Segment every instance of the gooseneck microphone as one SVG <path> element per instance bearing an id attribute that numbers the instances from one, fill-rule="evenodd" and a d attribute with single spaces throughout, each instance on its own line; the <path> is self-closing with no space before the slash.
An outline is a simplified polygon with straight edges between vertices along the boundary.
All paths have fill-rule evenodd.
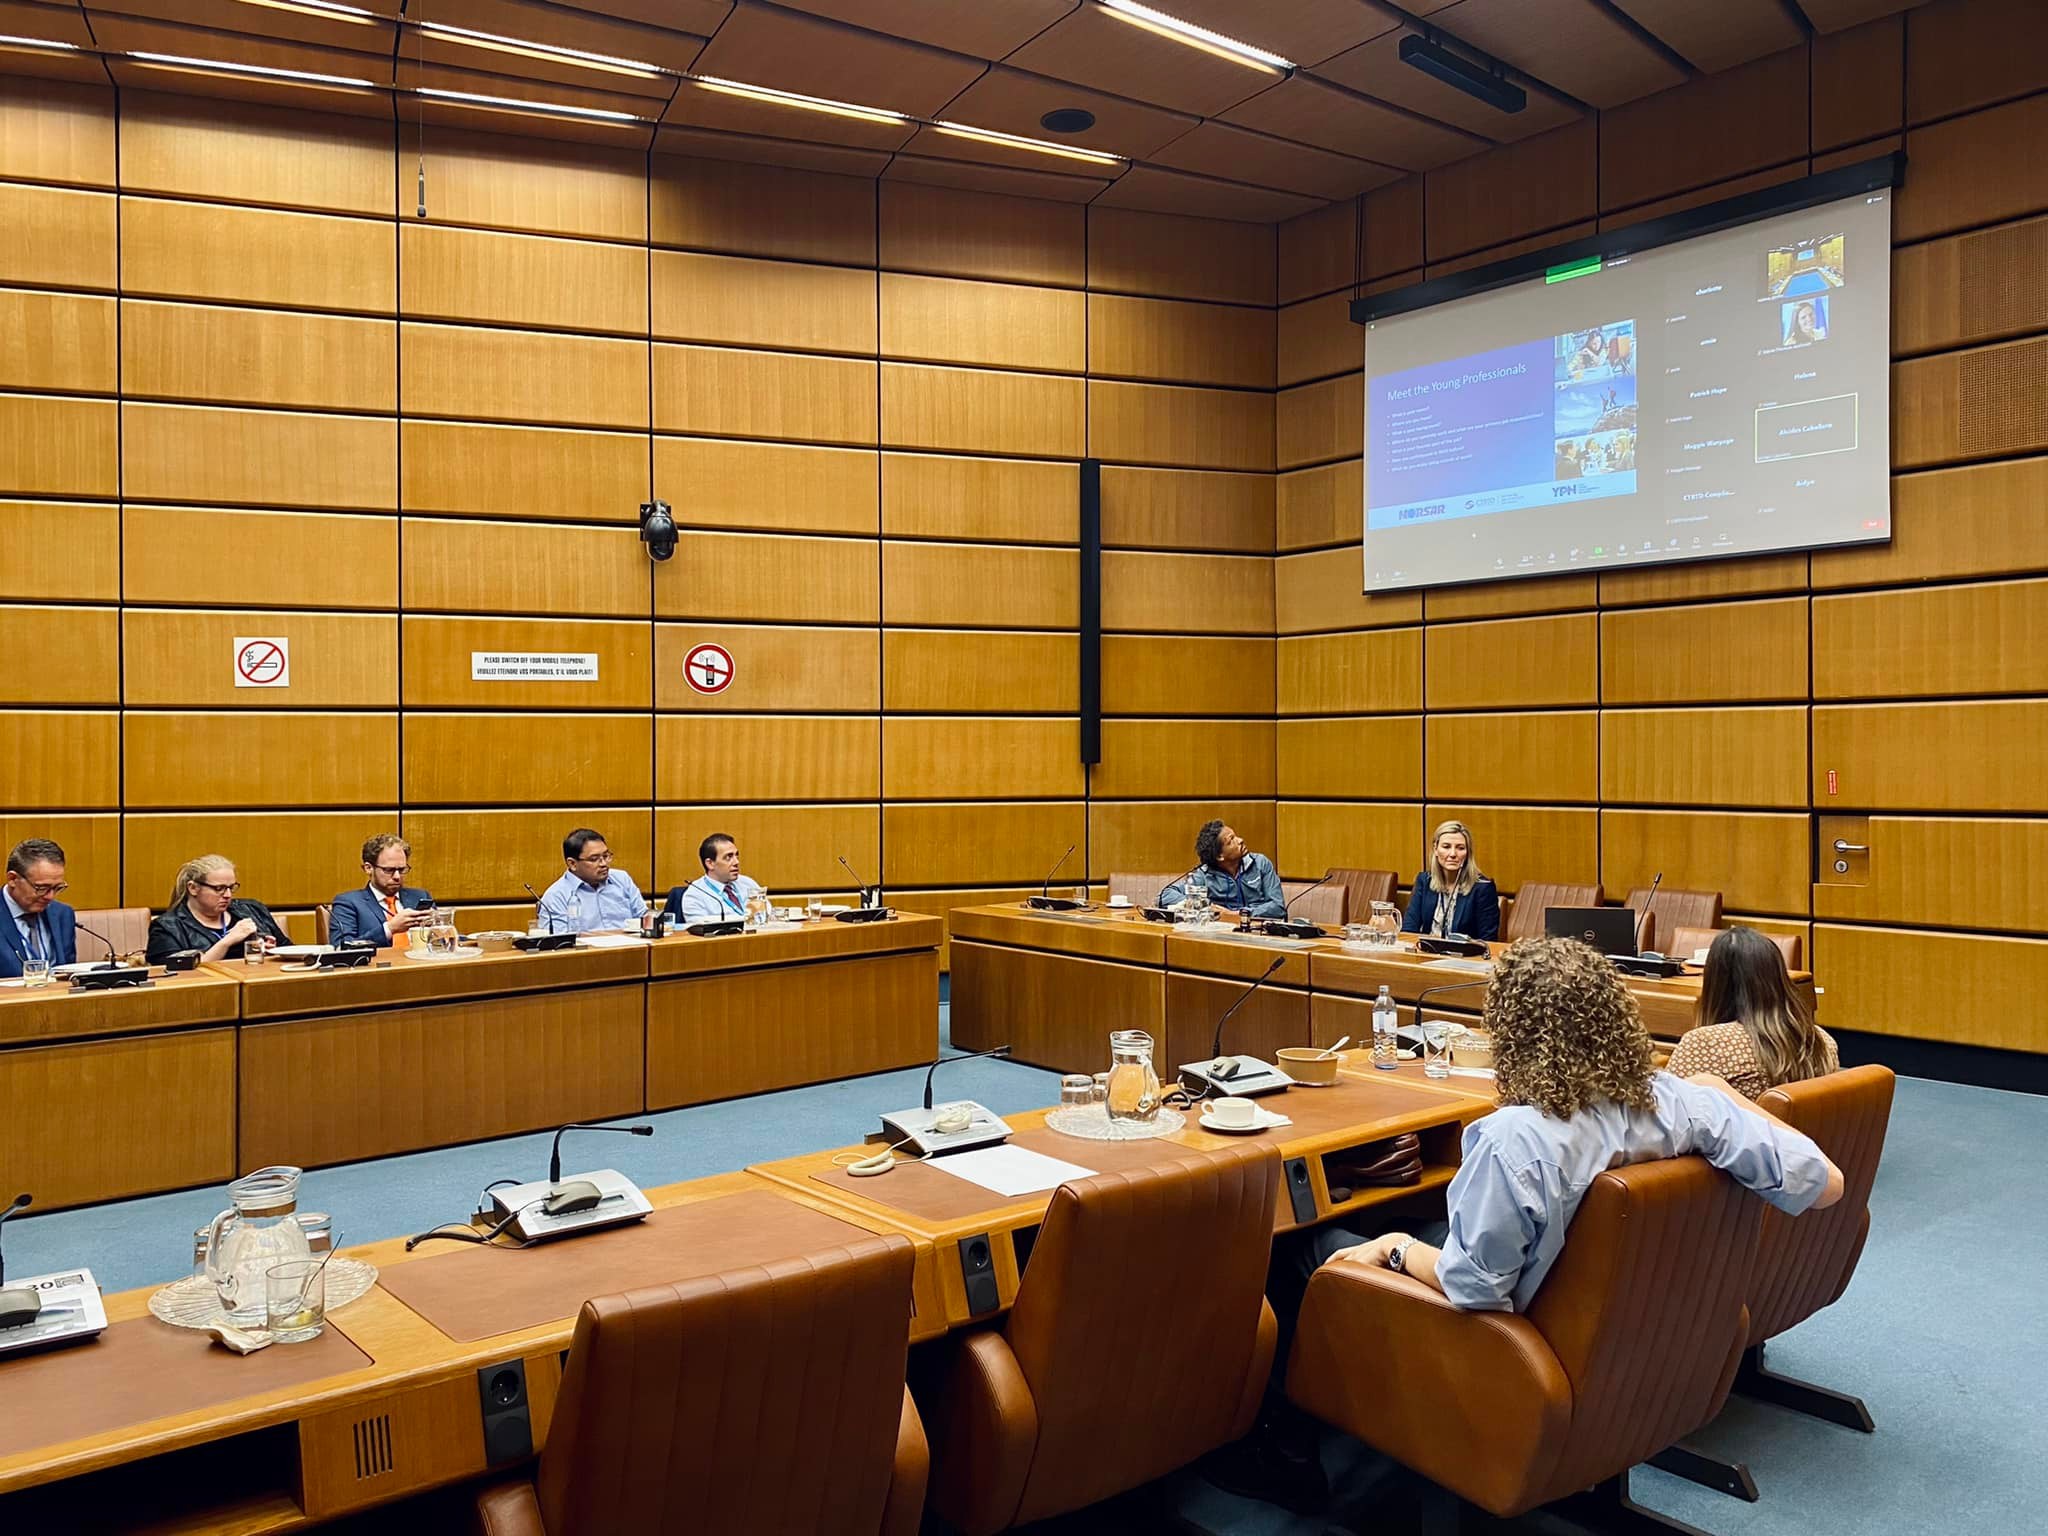
<path id="1" fill-rule="evenodd" d="M 928 1069 L 923 1092 L 923 1108 L 928 1111 L 933 1108 L 934 1095 L 933 1078 L 939 1067 L 953 1062 L 999 1056 L 1008 1056 L 1013 1048 L 1008 1043 L 1000 1046 L 986 1050 L 936 1059 Z"/>
<path id="2" fill-rule="evenodd" d="M 4 1223 L 9 1217 L 32 1204 L 32 1197 L 27 1191 L 17 1195 L 12 1203 L 0 1212 L 0 1223 Z M 0 1281 L 4 1281 L 5 1266 L 4 1256 L 0 1256 Z"/>
<path id="3" fill-rule="evenodd" d="M 1423 1004 L 1426 999 L 1436 995 L 1490 985 L 1491 977 L 1445 983 L 1423 989 L 1417 996 L 1414 1003 L 1414 1021 L 1419 1033 L 1423 1022 Z"/>
<path id="4" fill-rule="evenodd" d="M 1219 1059 L 1222 1055 L 1223 1034 L 1226 1023 L 1250 997 L 1261 986 L 1285 963 L 1285 955 L 1275 958 L 1263 973 L 1251 983 L 1219 1018 L 1213 1030 L 1211 1060 Z"/>
<path id="5" fill-rule="evenodd" d="M 1049 893 L 1050 880 L 1060 869 L 1075 850 L 1078 844 L 1070 844 L 1068 848 L 1060 857 L 1042 882 L 1041 895 L 1028 901 L 1028 905 L 1040 910 L 1063 911 L 1077 910 L 1084 906 L 1084 902 L 1068 898 L 1052 898 Z"/>
<path id="6" fill-rule="evenodd" d="M 43 1302 L 39 1292 L 29 1287 L 6 1288 L 0 1283 L 0 1330 L 24 1327 L 36 1321 L 42 1312 Z M 4 1211 L 0 1211 L 0 1223 L 31 1203 L 31 1196 L 24 1191 Z M 0 1281 L 4 1283 L 4 1260 L 0 1260 Z"/>
<path id="7" fill-rule="evenodd" d="M 1335 877 L 1335 869 L 1330 869 L 1319 879 L 1286 899 L 1281 918 L 1261 920 L 1262 931 L 1269 935 L 1306 938 L 1320 937 L 1323 933 L 1320 925 L 1305 921 L 1295 922 L 1289 916 L 1292 905 L 1306 895 L 1326 884 Z M 1241 915 L 1240 928 L 1249 929 L 1253 921 L 1246 912 Z"/>
<path id="8" fill-rule="evenodd" d="M 1077 845 L 1070 844 L 1068 849 L 1058 859 L 1043 881 L 1041 895 L 1049 897 L 1049 886 L 1052 875 L 1057 873 L 1074 850 Z"/>
<path id="9" fill-rule="evenodd" d="M 1643 909 L 1636 921 L 1633 939 L 1633 944 L 1637 955 L 1643 954 L 1642 945 L 1642 934 L 1652 915 L 1654 899 L 1661 882 L 1663 872 L 1659 870 L 1655 876 Z"/>
<path id="10" fill-rule="evenodd" d="M 82 932 L 106 945 L 108 950 L 107 958 L 94 968 L 98 969 L 110 970 L 121 968 L 116 953 L 116 948 L 106 936 L 73 919 L 76 930 Z M 11 1213 L 11 1207 L 9 1213 L 0 1213 L 0 1220 L 4 1220 L 5 1214 Z"/>
<path id="11" fill-rule="evenodd" d="M 554 1135 L 549 1164 L 549 1185 L 558 1185 L 561 1180 L 560 1144 L 563 1135 L 572 1130 L 604 1131 L 631 1134 L 637 1136 L 651 1136 L 654 1132 L 654 1126 L 647 1124 L 623 1126 L 587 1123 L 571 1123 L 558 1128 Z"/>
<path id="12" fill-rule="evenodd" d="M 553 933 L 553 917 L 546 911 L 542 899 L 529 882 L 522 881 L 522 886 L 534 900 L 536 908 L 536 915 L 540 917 L 546 926 L 546 932 Z"/>
<path id="13" fill-rule="evenodd" d="M 836 859 L 854 881 L 860 902 L 864 907 L 870 904 L 870 888 L 851 866 L 845 856 L 841 855 Z M 873 903 L 879 905 L 880 891 L 874 888 Z"/>
<path id="14" fill-rule="evenodd" d="M 1157 907 L 1163 905 L 1166 893 L 1176 885 L 1184 885 L 1206 866 L 1199 863 L 1187 872 L 1170 880 L 1161 889 L 1153 905 Z"/>

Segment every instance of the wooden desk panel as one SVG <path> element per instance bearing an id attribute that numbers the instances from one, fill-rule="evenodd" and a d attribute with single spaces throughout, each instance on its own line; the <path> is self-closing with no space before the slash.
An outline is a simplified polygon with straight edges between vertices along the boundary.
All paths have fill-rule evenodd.
<path id="1" fill-rule="evenodd" d="M 240 1033 L 239 1163 L 244 1169 L 274 1164 L 311 1167 L 633 1113 L 643 1108 L 644 985 L 627 984 L 242 1026 Z M 641 959 L 639 950 L 594 952 Z"/>
<path id="2" fill-rule="evenodd" d="M 952 908 L 947 921 L 953 938 L 1154 966 L 1164 966 L 1169 925 L 1149 923 L 1141 917 L 1111 916 L 1100 913 L 1057 914 L 1037 912 L 1019 905 Z"/>
<path id="3" fill-rule="evenodd" d="M 844 923 L 828 920 L 716 938 L 679 934 L 652 944 L 648 950 L 651 976 L 661 978 L 922 949 L 934 950 L 945 937 L 945 923 L 939 918 L 900 911 L 891 919 L 862 923 Z"/>
<path id="4" fill-rule="evenodd" d="M 42 988 L 0 987 L 0 1043 L 120 1035 L 208 1023 L 232 1022 L 239 1014 L 240 990 L 223 978 L 203 973 L 158 974 L 147 987 L 78 992 L 60 981 Z"/>
<path id="5" fill-rule="evenodd" d="M 235 1176 L 236 1030 L 227 1027 L 136 1037 L 0 1051 L 0 1164 L 15 1187 L 33 1191 L 39 1211 L 221 1181 Z"/>
<path id="6" fill-rule="evenodd" d="M 956 1048 L 973 1051 L 1009 1044 L 1014 1059 L 1056 1071 L 1097 1073 L 1109 1069 L 1108 1033 L 1117 1029 L 1143 1029 L 1161 1043 L 1166 1035 L 1165 972 L 1161 969 L 1070 956 L 1060 953 L 967 941 L 956 936 L 951 945 L 951 1041 Z"/>
<path id="7" fill-rule="evenodd" d="M 1183 931 L 1175 927 L 1168 937 L 1166 963 L 1172 971 L 1241 979 L 1248 982 L 1261 976 L 1276 960 L 1282 962 L 1266 985 L 1306 987 L 1310 984 L 1311 955 L 1320 944 L 1248 936 L 1236 937 L 1214 930 Z"/>
<path id="8" fill-rule="evenodd" d="M 1246 990 L 1248 984 L 1170 971 L 1166 984 L 1166 1034 L 1162 1049 L 1154 1054 L 1163 1081 L 1175 1078 L 1179 1064 L 1212 1059 L 1216 1023 Z M 1305 989 L 1280 987 L 1270 982 L 1251 994 L 1231 1018 L 1224 1031 L 1223 1052 L 1230 1054 L 1248 1054 L 1271 1062 L 1278 1047 L 1311 1045 L 1310 996 Z"/>
<path id="9" fill-rule="evenodd" d="M 552 988 L 584 987 L 609 982 L 644 979 L 649 973 L 648 945 L 621 948 L 579 949 L 541 953 L 510 951 L 491 953 L 467 960 L 415 961 L 382 950 L 371 966 L 354 970 L 301 970 L 273 961 L 253 967 L 238 959 L 208 964 L 206 970 L 242 983 L 242 1018 L 256 1020 L 373 1009 L 444 1000 L 506 995 Z"/>
<path id="10" fill-rule="evenodd" d="M 720 970 L 651 983 L 647 990 L 646 1043 L 647 1107 L 657 1110 L 926 1063 L 937 1055 L 938 972 L 935 946 L 940 926 L 936 919 L 918 919 L 924 946 L 904 952 L 738 971 Z M 695 940 L 695 945 L 716 950 L 721 941 Z M 747 942 L 736 938 L 726 946 L 729 953 Z M 903 924 L 877 924 L 872 929 L 899 929 Z"/>

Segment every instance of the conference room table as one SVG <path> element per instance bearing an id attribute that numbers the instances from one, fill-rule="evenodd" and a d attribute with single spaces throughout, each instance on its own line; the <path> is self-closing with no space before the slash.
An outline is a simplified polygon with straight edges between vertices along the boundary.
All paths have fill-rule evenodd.
<path id="1" fill-rule="evenodd" d="M 0 1530 L 98 1529 L 246 1536 L 294 1529 L 490 1472 L 480 1402 L 480 1377 L 516 1363 L 524 1373 L 534 1448 L 543 1445 L 580 1303 L 587 1297 L 816 1253 L 873 1233 L 899 1233 L 915 1250 L 908 1334 L 914 1345 L 990 1321 L 1015 1300 L 1020 1270 L 1052 1192 L 1005 1198 L 921 1163 L 855 1182 L 836 1164 L 864 1147 L 823 1150 L 648 1192 L 656 1211 L 646 1222 L 528 1249 L 434 1244 L 407 1254 L 400 1239 L 345 1250 L 379 1267 L 377 1284 L 333 1313 L 317 1341 L 238 1356 L 148 1315 L 149 1287 L 107 1298 L 110 1328 L 96 1341 L 0 1362 Z M 1371 1070 L 1366 1057 L 1349 1056 L 1334 1088 L 1297 1087 L 1263 1101 L 1293 1122 L 1258 1134 L 1276 1143 L 1284 1178 L 1276 1231 L 1433 1195 L 1454 1173 L 1461 1127 L 1490 1108 L 1490 1097 L 1464 1087 Z M 1143 1142 L 1091 1142 L 1047 1130 L 1043 1111 L 1011 1117 L 1015 1141 L 1098 1172 L 1173 1161 L 1227 1142 L 1191 1119 L 1171 1135 Z M 1345 1154 L 1411 1130 L 1421 1137 L 1425 1168 L 1417 1185 L 1351 1191 L 1328 1176 Z M 163 1254 L 166 1281 L 182 1274 L 187 1254 Z"/>

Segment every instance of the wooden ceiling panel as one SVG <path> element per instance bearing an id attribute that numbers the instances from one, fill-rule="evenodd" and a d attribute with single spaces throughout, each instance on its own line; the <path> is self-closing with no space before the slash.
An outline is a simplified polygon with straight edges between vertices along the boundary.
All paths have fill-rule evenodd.
<path id="1" fill-rule="evenodd" d="M 1817 31 L 1828 33 L 1842 30 L 1924 4 L 1927 0 L 1795 0 Z"/>
<path id="2" fill-rule="evenodd" d="M 240 101 L 305 111 L 346 115 L 391 121 L 393 100 L 386 89 L 335 88 L 306 83 L 208 73 L 151 65 L 114 56 L 105 60 L 106 72 L 117 86 L 141 92 L 161 92 Z"/>
<path id="3" fill-rule="evenodd" d="M 664 123 L 656 129 L 654 151 L 659 154 L 760 164 L 866 178 L 876 177 L 891 160 L 889 152 L 774 138 L 734 134 Z"/>
<path id="4" fill-rule="evenodd" d="M 1432 25 L 1595 107 L 1612 107 L 1683 81 L 1687 74 L 1594 0 L 1461 0 L 1432 17 Z"/>
<path id="5" fill-rule="evenodd" d="M 856 104 L 888 108 L 916 115 L 934 115 L 984 69 L 982 61 L 876 35 L 840 24 L 752 4 L 739 5 L 699 56 L 696 72 Z"/>
<path id="6" fill-rule="evenodd" d="M 1068 159 L 1021 147 L 1014 147 L 949 134 L 928 126 L 921 126 L 905 147 L 907 152 L 930 159 L 1062 176 L 1069 167 L 1073 172 L 1111 180 L 1125 168 L 1121 165 L 1109 166 Z"/>
<path id="7" fill-rule="evenodd" d="M 959 160 L 933 158 L 905 153 L 892 158 L 882 178 L 1010 196 L 1086 204 L 1111 184 L 1108 180 L 986 165 Z"/>
<path id="8" fill-rule="evenodd" d="M 23 3 L 19 0 L 0 0 L 0 34 L 71 44 L 74 49 L 93 49 L 94 41 L 83 12 L 77 4 L 51 4 Z M 37 50 L 9 48 L 0 57 L 0 64 L 10 73 L 19 59 L 31 53 L 63 54 L 66 50 Z"/>
<path id="9" fill-rule="evenodd" d="M 1023 136 L 1073 143 L 1084 148 L 1107 150 L 1134 159 L 1144 159 L 1197 124 L 1198 118 L 997 65 L 958 96 L 940 115 L 949 120 Z M 1096 115 L 1096 126 L 1082 134 L 1053 135 L 1039 121 L 1048 112 L 1061 107 L 1081 107 Z"/>
<path id="10" fill-rule="evenodd" d="M 1298 74 L 1223 114 L 1223 121 L 1360 158 L 1412 170 L 1427 170 L 1491 147 L 1488 140 L 1352 94 L 1306 74 Z"/>
<path id="11" fill-rule="evenodd" d="M 1318 63 L 1398 26 L 1400 17 L 1365 0 L 1260 0 L 1254 5 L 1242 0 L 1160 0 L 1154 8 L 1222 35 L 1280 55 L 1302 66 Z M 1403 0 L 1402 9 L 1420 17 L 1453 0 Z"/>
<path id="12" fill-rule="evenodd" d="M 1617 7 L 1705 72 L 1713 73 L 1802 43 L 1806 34 L 1779 0 L 1715 0 L 1712 5 L 1700 5 L 1690 0 L 1613 0 Z"/>
<path id="13" fill-rule="evenodd" d="M 795 8 L 866 29 L 984 59 L 1001 59 L 1080 5 L 1083 0 L 1004 0 L 1000 3 L 963 3 L 959 0 L 790 0 Z"/>
<path id="14" fill-rule="evenodd" d="M 1322 200 L 1345 198 L 1399 178 L 1397 169 L 1213 121 L 1204 123 L 1150 157 L 1157 164 L 1202 175 L 1294 192 Z"/>
<path id="15" fill-rule="evenodd" d="M 419 120 L 433 126 L 498 135 L 571 141 L 627 150 L 644 150 L 650 146 L 655 127 L 647 122 L 619 123 L 451 103 L 425 98 L 403 98 L 398 106 L 407 129 Z"/>
<path id="16" fill-rule="evenodd" d="M 731 95 L 682 81 L 662 117 L 664 124 L 768 138 L 788 139 L 873 151 L 889 151 L 900 147 L 911 138 L 915 124 L 871 122 Z"/>
<path id="17" fill-rule="evenodd" d="M 123 15 L 94 9 L 87 14 L 100 47 L 114 53 L 148 52 L 225 63 L 326 74 L 388 86 L 393 78 L 390 53 L 344 51 L 268 37 L 186 27 L 152 19 Z"/>
<path id="18" fill-rule="evenodd" d="M 484 70 L 541 91 L 592 89 L 640 98 L 639 114 L 656 117 L 677 84 L 672 77 L 657 73 L 631 74 L 591 70 L 564 61 L 480 50 L 437 36 L 412 32 L 405 38 L 401 56 L 409 64 L 462 73 Z"/>
<path id="19" fill-rule="evenodd" d="M 544 115 L 547 106 L 567 106 L 628 115 L 652 121 L 660 115 L 660 105 L 647 99 L 585 84 L 527 79 L 451 67 L 430 62 L 423 67 L 408 55 L 399 59 L 395 69 L 396 84 L 402 89 L 427 88 L 503 98 L 516 102 L 537 104 L 537 115 Z M 412 120 L 415 102 L 402 100 L 399 104 L 400 120 Z M 523 118 L 528 114 L 514 107 L 505 109 L 515 111 Z M 471 110 L 458 105 L 454 110 Z"/>
<path id="20" fill-rule="evenodd" d="M 658 28 L 630 24 L 528 0 L 435 0 L 422 11 L 415 6 L 415 18 L 503 38 L 567 48 L 679 71 L 691 68 L 701 51 L 705 38 L 668 27 Z M 601 87 L 648 95 L 649 87 L 608 70 L 534 58 L 485 41 L 410 32 L 399 50 L 412 56 L 426 43 L 429 57 L 464 68 L 538 78 L 580 80 Z M 668 95 L 668 82 L 659 83 L 659 95 Z"/>
<path id="21" fill-rule="evenodd" d="M 1351 89 L 1490 140 L 1509 142 L 1531 137 L 1567 123 L 1579 114 L 1568 104 L 1538 89 L 1528 89 L 1525 110 L 1509 115 L 1439 82 L 1399 60 L 1398 50 L 1404 31 L 1380 36 L 1319 67 L 1317 73 Z"/>
<path id="22" fill-rule="evenodd" d="M 1150 166 L 1132 167 L 1096 199 L 1095 207 L 1120 208 L 1271 224 L 1321 207 L 1321 199 L 1225 182 Z"/>
<path id="23" fill-rule="evenodd" d="M 343 20 L 237 0 L 110 0 L 92 5 L 94 14 L 121 14 L 144 17 L 184 26 L 273 38 L 344 51 L 390 54 L 396 25 L 391 19 Z M 380 10 L 396 13 L 398 0 L 381 0 Z"/>
<path id="24" fill-rule="evenodd" d="M 713 34 L 733 9 L 733 0 L 558 0 L 563 6 L 615 19 L 685 31 L 705 38 Z"/>
<path id="25" fill-rule="evenodd" d="M 1196 116 L 1213 116 L 1276 82 L 1278 71 L 1231 62 L 1124 21 L 1098 6 L 1087 4 L 1018 49 L 1004 62 L 1053 79 L 1070 81 Z"/>
<path id="26" fill-rule="evenodd" d="M 0 79 L 10 76 L 22 76 L 84 85 L 105 87 L 110 79 L 101 55 L 87 51 L 24 49 L 0 45 Z"/>

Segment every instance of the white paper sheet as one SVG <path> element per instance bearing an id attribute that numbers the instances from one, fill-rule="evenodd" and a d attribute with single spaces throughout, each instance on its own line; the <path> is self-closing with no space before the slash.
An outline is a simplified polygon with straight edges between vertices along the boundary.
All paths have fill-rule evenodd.
<path id="1" fill-rule="evenodd" d="M 1005 1144 L 933 1158 L 929 1165 L 1008 1198 L 1053 1190 L 1068 1180 L 1090 1176 L 1096 1171 L 1018 1146 Z"/>
<path id="2" fill-rule="evenodd" d="M 648 941 L 636 934 L 609 932 L 580 934 L 578 941 L 578 947 L 603 949 L 608 948 L 630 947 L 643 944 Z"/>

